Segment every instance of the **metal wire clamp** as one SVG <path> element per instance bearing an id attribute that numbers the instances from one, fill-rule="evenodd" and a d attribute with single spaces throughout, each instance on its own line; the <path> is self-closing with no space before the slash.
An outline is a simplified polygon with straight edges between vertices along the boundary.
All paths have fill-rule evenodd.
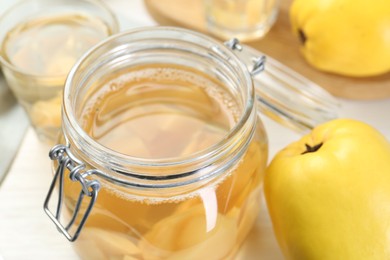
<path id="1" fill-rule="evenodd" d="M 99 171 L 95 169 L 89 170 L 85 170 L 86 167 L 84 163 L 77 159 L 71 152 L 68 146 L 62 145 L 61 144 L 53 147 L 49 153 L 51 160 L 57 160 L 58 166 L 44 203 L 44 210 L 51 220 L 53 221 L 57 228 L 69 241 L 74 242 L 78 237 L 96 201 L 99 190 L 101 186 L 99 181 L 86 179 L 87 176 L 98 173 Z M 61 224 L 60 219 L 61 211 L 63 203 L 64 191 L 64 176 L 67 169 L 69 173 L 69 178 L 73 181 L 78 181 L 81 185 L 81 190 L 70 221 L 67 225 Z M 82 203 L 85 196 L 90 197 L 89 202 L 86 209 L 76 230 L 72 236 L 69 232 L 70 228 L 74 225 L 76 219 L 79 214 Z M 49 203 L 53 192 L 58 182 L 59 188 L 59 192 L 57 206 L 55 214 L 52 213 L 49 208 Z"/>
<path id="2" fill-rule="evenodd" d="M 252 67 L 250 73 L 253 76 L 257 75 L 265 69 L 266 57 L 267 56 L 262 55 L 258 57 L 252 57 L 253 66 Z M 224 41 L 224 45 L 234 51 L 236 50 L 240 52 L 243 50 L 243 46 L 242 46 L 237 38 L 233 38 L 229 40 L 225 42 Z"/>

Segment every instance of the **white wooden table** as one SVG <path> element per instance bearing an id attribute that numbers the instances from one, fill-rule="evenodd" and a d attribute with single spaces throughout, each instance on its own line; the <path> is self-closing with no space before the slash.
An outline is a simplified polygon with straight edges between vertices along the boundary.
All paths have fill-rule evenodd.
<path id="1" fill-rule="evenodd" d="M 47 259 L 66 260 L 79 259 L 73 251 L 71 245 L 56 229 L 43 210 L 43 204 L 51 179 L 50 161 L 48 157 L 49 147 L 39 142 L 33 130 L 29 129 L 25 136 L 19 151 L 8 174 L 0 187 L 0 259 L 10 260 L 17 259 Z M 339 116 L 358 119 L 370 124 L 379 130 L 390 140 L 390 99 L 378 101 L 364 102 L 340 100 L 342 106 Z M 281 255 L 275 240 L 265 207 L 263 207 L 256 227 L 253 231 L 241 250 L 238 259 L 260 259 L 260 255 L 265 259 L 282 259 Z M 123 29 L 141 25 L 151 25 L 155 24 L 147 14 L 141 1 L 109 0 L 105 1 L 111 6 L 118 15 Z M 265 117 L 264 122 L 269 135 L 270 147 L 270 157 L 287 144 L 299 138 L 299 135 L 274 123 Z"/>

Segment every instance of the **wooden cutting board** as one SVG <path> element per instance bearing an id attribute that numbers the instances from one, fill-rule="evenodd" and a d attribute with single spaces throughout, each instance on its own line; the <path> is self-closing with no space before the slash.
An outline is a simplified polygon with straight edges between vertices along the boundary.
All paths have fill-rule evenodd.
<path id="1" fill-rule="evenodd" d="M 280 61 L 321 86 L 336 96 L 351 99 L 368 100 L 390 98 L 390 73 L 381 76 L 365 78 L 355 78 L 340 76 L 319 71 L 309 65 L 300 53 L 298 40 L 291 31 L 288 12 L 292 0 L 281 0 L 280 11 L 277 21 L 269 33 L 262 39 L 246 43 L 251 46 Z M 199 31 L 208 34 L 205 23 L 203 5 L 203 0 L 145 0 L 146 7 L 154 19 L 161 25 L 179 26 Z"/>

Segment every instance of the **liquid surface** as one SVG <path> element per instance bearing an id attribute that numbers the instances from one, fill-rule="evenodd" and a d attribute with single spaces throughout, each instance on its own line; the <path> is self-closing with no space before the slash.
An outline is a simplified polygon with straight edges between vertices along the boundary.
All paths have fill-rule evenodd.
<path id="1" fill-rule="evenodd" d="M 165 67 L 145 68 L 141 67 L 122 73 L 120 77 L 114 78 L 105 83 L 102 88 L 105 93 L 98 100 L 89 110 L 90 114 L 85 116 L 84 127 L 87 133 L 98 142 L 111 149 L 124 154 L 140 158 L 155 159 L 170 158 L 187 156 L 206 149 L 217 143 L 223 139 L 235 123 L 238 106 L 233 100 L 232 95 L 215 82 L 204 75 L 200 75 L 188 70 L 165 66 Z M 219 88 L 219 92 L 214 91 Z"/>
<path id="2" fill-rule="evenodd" d="M 83 54 L 92 46 L 110 34 L 108 28 L 101 20 L 91 17 L 73 14 L 71 15 L 55 16 L 48 18 L 35 19 L 19 25 L 9 32 L 5 38 L 2 48 L 7 60 L 16 67 L 27 73 L 44 76 L 65 76 L 78 58 Z"/>

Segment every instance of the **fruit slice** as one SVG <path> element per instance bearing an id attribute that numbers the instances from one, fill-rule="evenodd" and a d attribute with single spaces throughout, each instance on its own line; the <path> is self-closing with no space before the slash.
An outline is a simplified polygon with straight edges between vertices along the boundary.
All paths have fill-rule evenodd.
<path id="1" fill-rule="evenodd" d="M 207 227 L 205 212 L 202 203 L 185 211 L 181 211 L 169 217 L 164 219 L 155 225 L 151 231 L 147 233 L 139 245 L 145 259 L 154 259 L 158 258 L 175 259 L 222 259 L 229 253 L 236 243 L 237 231 L 236 220 L 220 214 L 217 214 L 216 226 L 208 232 L 206 231 Z"/>

